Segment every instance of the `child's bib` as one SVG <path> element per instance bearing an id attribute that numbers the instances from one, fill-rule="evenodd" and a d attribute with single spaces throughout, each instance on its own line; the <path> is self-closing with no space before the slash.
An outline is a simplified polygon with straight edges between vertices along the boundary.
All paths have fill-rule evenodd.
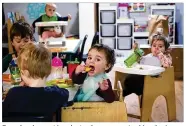
<path id="1" fill-rule="evenodd" d="M 103 74 L 101 74 L 91 77 L 87 76 L 82 86 L 82 93 L 85 95 L 81 95 L 84 97 L 82 97 L 82 101 L 103 101 L 103 98 L 102 98 L 96 94 L 96 91 L 99 87 L 99 83 L 98 85 L 99 81 L 101 84 L 103 80 L 108 79 L 108 78 L 104 72 Z"/>

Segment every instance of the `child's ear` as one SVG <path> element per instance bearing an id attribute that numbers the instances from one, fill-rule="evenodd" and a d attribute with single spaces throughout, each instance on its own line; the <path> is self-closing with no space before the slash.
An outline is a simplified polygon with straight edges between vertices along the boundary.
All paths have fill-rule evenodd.
<path id="1" fill-rule="evenodd" d="M 28 70 L 21 70 L 21 74 L 27 77 L 29 77 L 29 75 L 30 75 Z"/>
<path id="2" fill-rule="evenodd" d="M 105 68 L 105 72 L 107 70 L 111 67 L 111 64 L 107 64 Z"/>

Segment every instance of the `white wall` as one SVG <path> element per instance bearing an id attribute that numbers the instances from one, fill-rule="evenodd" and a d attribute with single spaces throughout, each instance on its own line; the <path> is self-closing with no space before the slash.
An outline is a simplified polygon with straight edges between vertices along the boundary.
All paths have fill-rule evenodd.
<path id="1" fill-rule="evenodd" d="M 91 45 L 93 37 L 95 33 L 95 24 L 94 9 L 94 3 L 79 3 L 79 35 L 81 40 L 83 40 L 84 37 L 87 33 L 88 37 L 85 45 L 84 51 L 84 53 L 85 55 L 88 51 Z"/>

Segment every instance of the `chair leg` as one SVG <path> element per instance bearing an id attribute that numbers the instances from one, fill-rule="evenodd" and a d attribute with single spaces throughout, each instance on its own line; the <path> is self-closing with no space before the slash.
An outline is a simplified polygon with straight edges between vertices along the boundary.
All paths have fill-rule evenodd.
<path id="1" fill-rule="evenodd" d="M 177 120 L 176 119 L 176 108 L 175 95 L 174 96 L 172 95 L 173 96 L 170 95 L 165 97 L 166 98 L 167 106 L 168 120 L 169 121 Z"/>
<path id="2" fill-rule="evenodd" d="M 144 103 L 146 104 L 142 104 L 141 112 L 141 116 L 140 121 L 142 122 L 146 122 L 150 121 L 151 116 L 152 108 L 154 102 L 154 98 L 147 99 L 146 100 L 144 96 L 143 98 L 143 103 Z"/>

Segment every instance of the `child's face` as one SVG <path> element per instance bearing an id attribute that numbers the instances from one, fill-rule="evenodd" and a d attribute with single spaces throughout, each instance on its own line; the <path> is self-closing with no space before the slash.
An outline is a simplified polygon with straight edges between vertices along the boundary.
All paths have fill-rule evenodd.
<path id="1" fill-rule="evenodd" d="M 48 6 L 47 4 L 46 11 L 46 15 L 50 17 L 54 16 L 56 8 L 51 6 Z"/>
<path id="2" fill-rule="evenodd" d="M 26 38 L 21 38 L 21 36 L 14 36 L 12 43 L 13 47 L 14 47 L 16 52 L 19 53 L 19 52 L 26 43 L 31 42 L 31 40 L 29 36 L 25 37 Z"/>
<path id="3" fill-rule="evenodd" d="M 157 56 L 158 52 L 160 52 L 164 53 L 165 51 L 165 46 L 163 41 L 162 40 L 158 40 L 153 42 L 151 47 L 151 51 L 154 56 Z"/>
<path id="4" fill-rule="evenodd" d="M 93 68 L 93 70 L 89 71 L 88 74 L 89 76 L 93 76 L 98 74 L 106 72 L 104 71 L 110 68 L 109 67 L 109 66 L 106 60 L 106 58 L 104 52 L 100 51 L 99 53 L 96 49 L 93 49 L 89 51 L 87 60 L 86 61 L 86 65 L 88 66 L 92 66 Z"/>

